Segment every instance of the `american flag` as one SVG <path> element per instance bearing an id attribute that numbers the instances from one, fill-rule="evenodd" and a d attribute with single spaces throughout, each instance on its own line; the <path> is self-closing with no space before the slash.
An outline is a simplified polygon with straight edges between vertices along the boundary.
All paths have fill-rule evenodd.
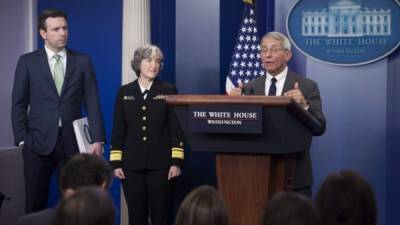
<path id="1" fill-rule="evenodd" d="M 255 78 L 264 74 L 264 70 L 261 63 L 260 56 L 260 50 L 258 32 L 256 22 L 255 9 L 253 4 L 251 4 L 251 1 L 244 1 L 245 5 L 242 19 L 241 23 L 236 40 L 236 43 L 233 51 L 232 58 L 230 65 L 229 70 L 226 81 L 226 93 L 229 93 L 232 87 L 237 87 L 239 82 L 247 83 Z"/>

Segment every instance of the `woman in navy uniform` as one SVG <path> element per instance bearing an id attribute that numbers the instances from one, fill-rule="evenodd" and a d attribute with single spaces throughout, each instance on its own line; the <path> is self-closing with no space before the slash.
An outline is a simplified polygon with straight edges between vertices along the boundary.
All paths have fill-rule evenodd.
<path id="1" fill-rule="evenodd" d="M 114 120 L 110 157 L 115 176 L 121 179 L 124 193 L 127 201 L 130 225 L 149 225 L 149 216 L 152 225 L 164 225 L 168 223 L 171 201 L 172 183 L 173 179 L 181 175 L 181 167 L 184 156 L 183 135 L 172 108 L 165 103 L 165 95 L 177 94 L 176 87 L 172 84 L 161 81 L 157 77 L 162 67 L 163 54 L 157 46 L 146 45 L 135 50 L 134 56 L 131 62 L 132 68 L 138 76 L 137 80 L 121 87 L 118 92 L 115 103 Z"/>

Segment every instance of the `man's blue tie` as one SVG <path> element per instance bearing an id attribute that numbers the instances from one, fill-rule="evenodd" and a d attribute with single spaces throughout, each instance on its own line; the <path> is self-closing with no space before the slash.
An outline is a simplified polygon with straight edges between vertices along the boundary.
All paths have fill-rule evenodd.
<path id="1" fill-rule="evenodd" d="M 276 86 L 276 82 L 277 80 L 276 78 L 272 78 L 271 80 L 271 84 L 269 90 L 268 96 L 276 96 L 276 88 L 277 90 Z"/>

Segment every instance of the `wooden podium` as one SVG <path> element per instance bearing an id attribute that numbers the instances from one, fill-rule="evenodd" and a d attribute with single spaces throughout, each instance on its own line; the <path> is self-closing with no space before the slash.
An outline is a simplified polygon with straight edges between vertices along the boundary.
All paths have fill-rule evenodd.
<path id="1" fill-rule="evenodd" d="M 229 211 L 230 225 L 237 225 L 260 224 L 262 212 L 268 199 L 274 194 L 280 191 L 287 191 L 292 189 L 295 165 L 295 154 L 309 148 L 314 130 L 320 129 L 320 123 L 309 113 L 289 97 L 245 96 L 201 95 L 168 95 L 166 99 L 167 104 L 174 106 L 178 118 L 192 151 L 210 151 L 216 153 L 216 171 L 219 189 L 224 197 Z M 262 106 L 262 134 L 213 133 L 197 132 L 190 131 L 188 123 L 190 119 L 188 107 L 195 105 L 238 105 L 244 107 L 251 105 Z"/>

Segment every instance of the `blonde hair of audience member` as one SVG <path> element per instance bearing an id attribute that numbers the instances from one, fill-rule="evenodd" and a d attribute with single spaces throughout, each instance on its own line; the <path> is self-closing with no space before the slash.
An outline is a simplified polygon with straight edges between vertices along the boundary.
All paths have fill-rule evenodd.
<path id="1" fill-rule="evenodd" d="M 331 174 L 327 177 L 323 183 L 317 195 L 316 202 L 320 212 L 323 225 L 377 225 L 377 208 L 374 194 L 372 188 L 364 178 L 356 173 L 349 170 Z"/>
<path id="2" fill-rule="evenodd" d="M 205 185 L 194 189 L 188 194 L 180 206 L 176 218 L 175 225 L 228 225 L 228 215 L 226 207 L 222 196 L 214 187 Z"/>
<path id="3" fill-rule="evenodd" d="M 313 204 L 312 200 L 306 196 L 299 193 L 293 192 L 282 192 L 273 196 L 268 202 L 263 212 L 262 225 L 319 225 L 319 216 L 317 211 Z"/>
<path id="4" fill-rule="evenodd" d="M 115 225 L 115 210 L 111 196 L 103 189 L 99 187 L 91 186 L 93 187 L 84 187 L 79 189 L 69 196 L 63 199 L 57 207 L 55 216 L 53 220 L 53 225 Z"/>

